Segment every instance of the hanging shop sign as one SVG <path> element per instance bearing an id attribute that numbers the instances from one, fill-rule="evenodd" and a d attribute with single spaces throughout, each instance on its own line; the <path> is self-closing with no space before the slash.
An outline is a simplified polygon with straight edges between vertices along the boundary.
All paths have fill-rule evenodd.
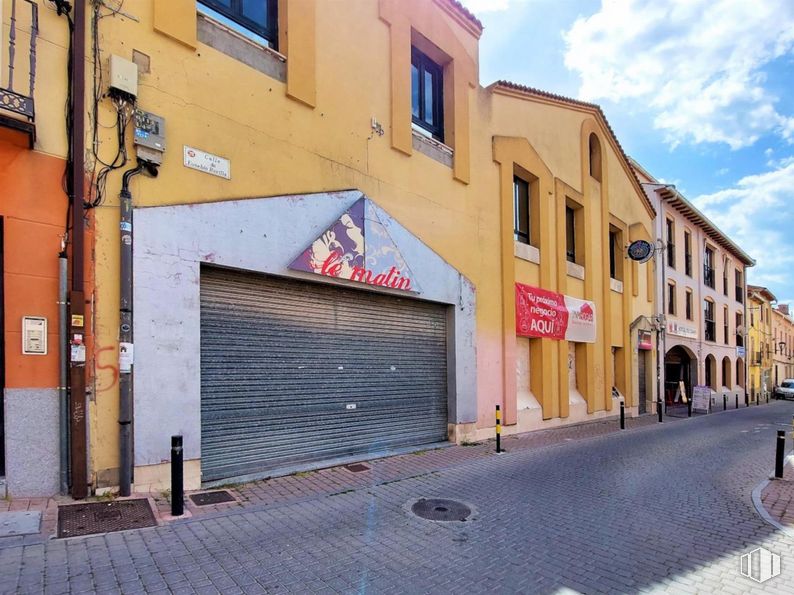
<path id="1" fill-rule="evenodd" d="M 697 337 L 697 329 L 693 327 L 674 321 L 668 321 L 667 323 L 666 330 L 667 334 L 696 339 Z"/>
<path id="2" fill-rule="evenodd" d="M 638 332 L 638 350 L 653 350 L 652 334 L 650 330 L 643 330 L 639 329 Z"/>
<path id="3" fill-rule="evenodd" d="M 384 225 L 374 205 L 369 199 L 361 197 L 289 265 L 290 269 L 353 281 L 375 286 L 420 293 L 420 288 L 405 259 Z"/>
<path id="4" fill-rule="evenodd" d="M 737 346 L 736 349 L 736 356 L 742 358 L 746 357 L 746 351 L 744 346 Z"/>
<path id="5" fill-rule="evenodd" d="M 578 342 L 594 343 L 596 339 L 596 312 L 594 303 L 524 284 L 516 283 L 516 332 L 517 336 L 548 338 Z"/>

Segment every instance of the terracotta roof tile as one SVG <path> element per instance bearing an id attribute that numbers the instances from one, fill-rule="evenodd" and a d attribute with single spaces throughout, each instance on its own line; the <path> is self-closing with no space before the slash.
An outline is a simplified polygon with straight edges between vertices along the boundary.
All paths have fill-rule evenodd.
<path id="1" fill-rule="evenodd" d="M 483 23 L 468 9 L 460 2 L 457 0 L 446 0 L 458 12 L 476 27 L 481 33 L 483 29 Z"/>

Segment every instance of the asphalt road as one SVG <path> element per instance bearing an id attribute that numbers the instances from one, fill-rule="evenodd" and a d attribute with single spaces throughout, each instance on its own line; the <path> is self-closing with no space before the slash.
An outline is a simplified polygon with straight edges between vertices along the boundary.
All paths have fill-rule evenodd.
<path id="1" fill-rule="evenodd" d="M 773 468 L 776 430 L 790 429 L 794 403 L 778 402 L 769 405 L 736 410 L 528 451 L 518 451 L 467 462 L 445 470 L 338 494 L 192 519 L 157 528 L 0 549 L 0 592 L 116 592 L 237 593 L 241 592 L 350 593 L 626 593 L 649 592 L 694 593 L 794 593 L 794 539 L 778 532 L 756 513 L 750 492 Z M 475 513 L 465 522 L 444 524 L 418 519 L 410 513 L 410 504 L 420 497 L 452 498 L 470 504 Z M 740 574 L 739 555 L 762 546 L 782 557 L 782 574 L 760 585 Z"/>

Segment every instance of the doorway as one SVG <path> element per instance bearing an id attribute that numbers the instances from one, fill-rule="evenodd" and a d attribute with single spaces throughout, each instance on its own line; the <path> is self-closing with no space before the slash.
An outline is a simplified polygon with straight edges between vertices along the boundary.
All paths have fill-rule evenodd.
<path id="1" fill-rule="evenodd" d="M 647 385 L 646 387 L 647 379 L 646 373 L 647 353 L 648 352 L 640 350 L 638 353 L 638 414 L 644 414 L 647 410 Z"/>

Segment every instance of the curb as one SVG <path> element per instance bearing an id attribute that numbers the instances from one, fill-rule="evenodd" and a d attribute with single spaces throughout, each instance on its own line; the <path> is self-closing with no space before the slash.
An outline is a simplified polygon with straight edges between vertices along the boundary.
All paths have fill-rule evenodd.
<path id="1" fill-rule="evenodd" d="M 785 526 L 771 516 L 763 504 L 762 499 L 763 490 L 767 487 L 772 480 L 770 479 L 765 479 L 754 487 L 751 496 L 754 507 L 760 516 L 767 522 L 789 537 L 794 539 L 794 528 Z M 785 464 L 794 463 L 794 455 L 789 455 L 786 459 Z M 774 473 L 773 471 L 770 476 Z"/>

